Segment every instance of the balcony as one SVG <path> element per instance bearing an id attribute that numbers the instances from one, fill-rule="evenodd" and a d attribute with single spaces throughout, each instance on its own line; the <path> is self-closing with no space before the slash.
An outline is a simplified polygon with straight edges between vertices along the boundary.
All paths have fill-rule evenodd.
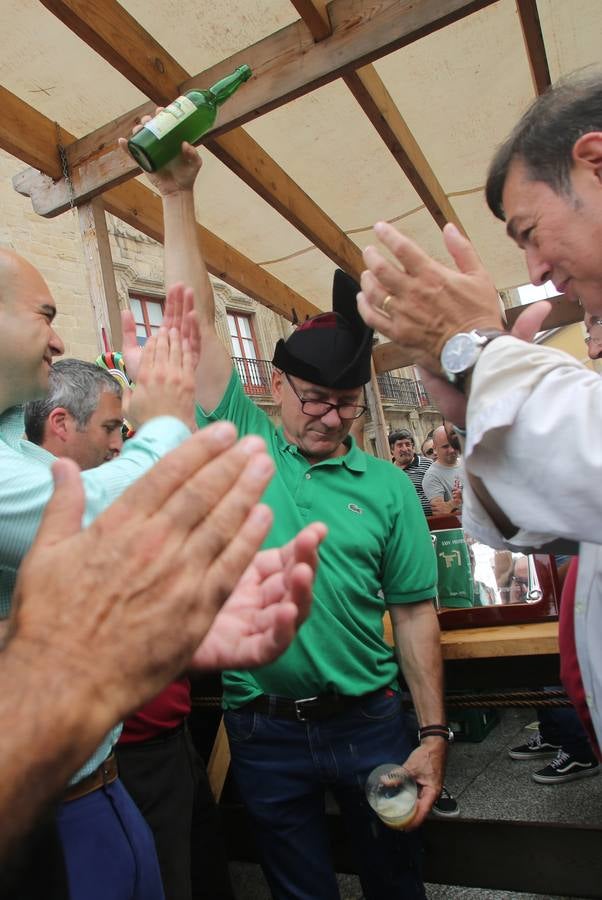
<path id="1" fill-rule="evenodd" d="M 388 405 L 398 406 L 407 409 L 436 409 L 422 382 L 383 373 L 377 379 L 382 400 Z M 271 388 L 272 362 L 268 360 L 252 359 L 233 357 L 232 361 L 237 370 L 245 391 L 249 396 L 264 397 L 270 396 Z"/>
<path id="2" fill-rule="evenodd" d="M 246 394 L 253 396 L 270 396 L 271 390 L 272 362 L 267 360 L 251 359 L 236 357 L 232 357 L 232 361 L 237 371 Z"/>
<path id="3" fill-rule="evenodd" d="M 422 382 L 415 380 L 392 375 L 388 372 L 376 376 L 381 396 L 382 402 L 393 404 L 408 409 L 436 409 Z"/>

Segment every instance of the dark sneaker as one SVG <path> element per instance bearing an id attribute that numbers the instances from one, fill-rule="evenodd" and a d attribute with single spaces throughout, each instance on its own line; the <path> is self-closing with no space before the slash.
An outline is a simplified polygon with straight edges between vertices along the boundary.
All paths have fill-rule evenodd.
<path id="1" fill-rule="evenodd" d="M 454 817 L 459 815 L 459 807 L 458 803 L 444 785 L 441 792 L 441 793 L 433 805 L 432 809 L 432 813 L 438 816 L 447 817 Z"/>
<path id="2" fill-rule="evenodd" d="M 543 758 L 554 757 L 560 749 L 560 745 L 553 745 L 542 740 L 540 732 L 539 731 L 531 737 L 528 743 L 517 746 L 508 750 L 508 754 L 512 759 L 517 760 L 538 759 Z"/>
<path id="3" fill-rule="evenodd" d="M 599 766 L 598 760 L 580 761 L 573 757 L 561 748 L 552 762 L 543 769 L 532 774 L 532 779 L 539 783 L 548 784 L 561 783 L 598 774 Z"/>

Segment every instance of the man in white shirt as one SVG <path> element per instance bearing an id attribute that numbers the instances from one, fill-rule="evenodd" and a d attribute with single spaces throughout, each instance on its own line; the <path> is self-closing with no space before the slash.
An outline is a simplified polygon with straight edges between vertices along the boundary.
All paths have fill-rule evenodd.
<path id="1" fill-rule="evenodd" d="M 429 258 L 418 246 L 385 223 L 377 223 L 376 234 L 403 266 L 403 270 L 370 246 L 363 254 L 369 271 L 363 274 L 358 304 L 365 321 L 399 343 L 425 370 L 426 386 L 452 421 L 466 429 L 464 526 L 475 538 L 494 546 L 545 547 L 558 538 L 581 550 L 574 613 L 574 643 L 567 644 L 562 667 L 576 646 L 586 705 L 600 742 L 602 726 L 602 446 L 599 440 L 602 379 L 569 355 L 548 346 L 526 343 L 541 327 L 551 305 L 545 301 L 521 315 L 511 334 L 505 334 L 497 291 L 471 245 L 452 224 L 444 228 L 444 241 L 457 267 L 453 270 Z M 525 253 L 532 283 L 541 284 L 550 279 L 569 300 L 579 302 L 590 316 L 602 315 L 602 73 L 587 71 L 564 80 L 535 101 L 497 153 L 490 168 L 486 189 L 488 203 L 495 215 L 507 222 L 507 233 Z M 560 450 L 553 464 L 542 465 L 552 441 Z M 438 331 L 433 330 L 433 322 L 444 323 Z"/>

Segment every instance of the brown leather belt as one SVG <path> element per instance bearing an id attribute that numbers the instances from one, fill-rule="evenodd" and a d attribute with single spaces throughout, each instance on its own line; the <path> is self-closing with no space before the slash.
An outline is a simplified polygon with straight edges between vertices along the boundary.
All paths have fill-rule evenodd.
<path id="1" fill-rule="evenodd" d="M 111 753 L 98 768 L 75 784 L 67 788 L 62 798 L 63 802 L 69 802 L 80 798 L 114 782 L 118 777 L 118 770 L 117 761 L 114 753 Z"/>
<path id="2" fill-rule="evenodd" d="M 280 718 L 302 722 L 313 721 L 325 721 L 348 710 L 373 694 L 358 696 L 350 696 L 337 694 L 319 695 L 312 697 L 296 700 L 273 695 L 262 694 L 244 705 L 241 709 L 252 710 L 272 718 Z"/>

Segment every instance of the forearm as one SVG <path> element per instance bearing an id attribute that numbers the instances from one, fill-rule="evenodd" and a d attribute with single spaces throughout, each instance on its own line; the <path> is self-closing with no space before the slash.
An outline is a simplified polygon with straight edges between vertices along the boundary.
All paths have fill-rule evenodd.
<path id="1" fill-rule="evenodd" d="M 200 249 L 198 238 L 198 225 L 195 214 L 193 189 L 178 190 L 163 197 L 165 268 L 165 282 L 168 287 L 178 282 L 182 282 L 194 291 L 196 306 L 202 329 L 207 325 L 214 326 L 215 312 L 213 290 Z"/>
<path id="2" fill-rule="evenodd" d="M 438 620 L 431 600 L 422 603 L 401 605 L 390 607 L 394 638 L 402 671 L 411 693 L 420 725 L 445 723 L 445 714 L 443 688 L 443 667 Z"/>
<path id="3" fill-rule="evenodd" d="M 0 764 L 2 771 L 0 782 L 0 817 L 4 825 L 0 831 L 0 860 L 7 855 L 32 826 L 48 804 L 58 797 L 75 771 L 82 765 L 114 723 L 109 711 L 100 706 L 91 682 L 86 682 L 70 673 L 63 660 L 55 659 L 41 646 L 38 652 L 14 635 L 0 653 L 0 670 L 5 689 L 0 696 Z"/>
<path id="4" fill-rule="evenodd" d="M 176 191 L 163 196 L 165 239 L 165 279 L 168 286 L 180 282 L 193 289 L 201 332 L 201 353 L 197 373 L 197 399 L 203 410 L 210 411 L 218 404 L 230 378 L 232 366 L 230 354 L 217 334 L 215 324 L 215 304 L 213 290 L 201 252 L 197 234 L 198 226 L 195 215 L 193 192 L 191 188 Z"/>

